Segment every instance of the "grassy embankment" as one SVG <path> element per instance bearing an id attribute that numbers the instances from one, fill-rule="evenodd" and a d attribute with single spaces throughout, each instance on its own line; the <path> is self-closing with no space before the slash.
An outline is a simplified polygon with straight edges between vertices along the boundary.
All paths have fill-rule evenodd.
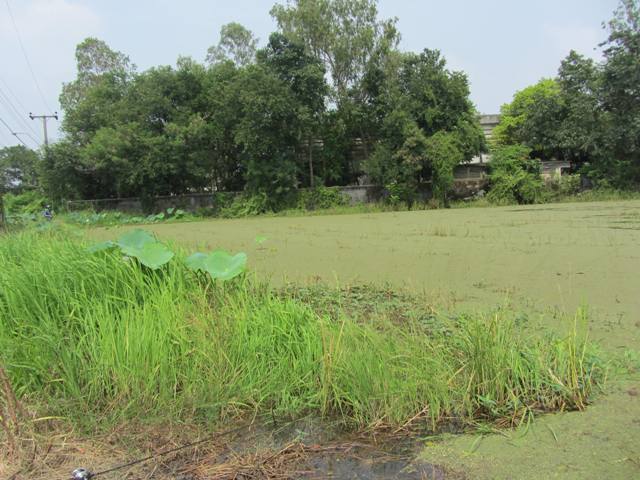
<path id="1" fill-rule="evenodd" d="M 24 233 L 0 237 L 0 358 L 21 401 L 42 416 L 59 416 L 91 432 L 129 421 L 226 422 L 243 417 L 293 418 L 309 414 L 338 420 L 349 428 L 412 427 L 435 429 L 451 422 L 469 426 L 484 422 L 505 426 L 519 423 L 535 412 L 584 408 L 604 373 L 580 326 L 580 314 L 569 321 L 566 335 L 522 335 L 511 312 L 503 311 L 487 315 L 463 315 L 424 322 L 409 319 L 399 324 L 379 315 L 357 321 L 344 314 L 328 316 L 302 300 L 271 292 L 267 286 L 249 277 L 223 284 L 204 282 L 183 266 L 181 253 L 161 270 L 151 271 L 114 253 L 89 254 L 81 242 L 54 233 Z"/>

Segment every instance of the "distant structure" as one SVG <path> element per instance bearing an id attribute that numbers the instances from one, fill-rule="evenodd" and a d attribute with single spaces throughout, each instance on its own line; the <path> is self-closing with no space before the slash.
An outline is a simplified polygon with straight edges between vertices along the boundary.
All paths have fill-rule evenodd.
<path id="1" fill-rule="evenodd" d="M 461 164 L 456 167 L 454 171 L 454 175 L 457 180 L 463 181 L 481 178 L 485 179 L 488 171 L 488 164 L 491 160 L 491 155 L 484 153 L 472 158 L 470 162 Z M 553 159 L 540 162 L 542 167 L 541 176 L 545 181 L 549 181 L 572 172 L 572 168 L 571 163 L 566 160 L 558 160 Z M 500 114 L 484 114 L 479 116 L 479 122 L 488 144 L 493 136 L 493 130 L 499 123 L 501 118 Z"/>
<path id="2" fill-rule="evenodd" d="M 480 125 L 488 144 L 492 137 L 494 128 L 499 124 L 500 120 L 500 114 L 481 114 L 479 118 Z M 482 164 L 486 163 L 490 161 L 490 155 L 484 153 L 472 158 L 470 162 L 472 164 Z"/>

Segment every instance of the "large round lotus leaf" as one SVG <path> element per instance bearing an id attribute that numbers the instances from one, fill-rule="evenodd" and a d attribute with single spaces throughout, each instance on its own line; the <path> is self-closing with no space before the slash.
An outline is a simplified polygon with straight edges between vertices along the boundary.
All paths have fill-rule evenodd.
<path id="1" fill-rule="evenodd" d="M 131 256 L 136 256 L 136 253 L 144 248 L 148 244 L 153 244 L 158 242 L 152 234 L 140 229 L 136 229 L 122 235 L 116 242 L 116 243 L 121 249 L 124 254 Z"/>
<path id="2" fill-rule="evenodd" d="M 232 256 L 227 252 L 219 250 L 211 253 L 204 261 L 205 268 L 212 278 L 224 281 L 232 279 L 242 273 L 245 269 L 247 258 L 246 254 L 242 252 Z"/>
<path id="3" fill-rule="evenodd" d="M 140 249 L 135 250 L 132 254 L 127 254 L 136 258 L 144 265 L 152 269 L 157 269 L 168 262 L 172 259 L 175 254 L 164 245 L 158 242 L 153 243 L 147 243 Z"/>
<path id="4" fill-rule="evenodd" d="M 101 242 L 92 246 L 87 248 L 88 253 L 95 253 L 101 251 L 108 250 L 113 248 L 117 246 L 116 245 L 115 243 L 111 241 L 104 241 L 106 242 Z"/>
<path id="5" fill-rule="evenodd" d="M 198 252 L 189 256 L 185 261 L 186 266 L 191 270 L 196 271 L 200 270 L 201 271 L 206 271 L 205 260 L 208 256 L 206 254 Z"/>

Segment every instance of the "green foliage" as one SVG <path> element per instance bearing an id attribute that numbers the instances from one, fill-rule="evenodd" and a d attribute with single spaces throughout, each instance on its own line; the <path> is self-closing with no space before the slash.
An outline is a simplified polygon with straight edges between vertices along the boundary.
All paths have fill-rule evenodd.
<path id="1" fill-rule="evenodd" d="M 394 190 L 390 197 L 409 204 L 416 199 L 419 184 L 431 181 L 436 199 L 445 203 L 453 182 L 453 168 L 459 163 L 469 160 L 485 148 L 484 139 L 469 98 L 468 80 L 464 74 L 447 70 L 445 61 L 438 51 L 426 50 L 419 55 L 410 53 L 399 56 L 396 60 L 398 64 L 391 71 L 380 68 L 367 86 L 377 94 L 374 103 L 376 109 L 383 119 L 379 126 L 381 139 L 365 165 L 365 170 L 372 180 Z"/>
<path id="2" fill-rule="evenodd" d="M 42 213 L 44 206 L 48 203 L 46 198 L 38 190 L 30 190 L 20 194 L 6 194 L 3 196 L 4 200 L 4 206 L 5 210 L 8 215 L 32 214 L 38 215 Z"/>
<path id="3" fill-rule="evenodd" d="M 85 226 L 98 226 L 129 225 L 147 223 L 155 223 L 194 219 L 195 215 L 188 214 L 183 210 L 170 207 L 166 211 L 144 216 L 133 214 L 129 214 L 117 211 L 104 211 L 100 212 L 88 211 L 75 211 L 64 213 L 59 216 L 60 220 L 67 223 Z"/>
<path id="4" fill-rule="evenodd" d="M 89 254 L 82 245 L 57 235 L 30 233 L 0 238 L 0 357 L 20 398 L 41 417 L 61 416 L 93 432 L 133 420 L 147 424 L 159 419 L 211 422 L 228 421 L 244 416 L 294 417 L 311 414 L 337 420 L 349 428 L 414 426 L 431 430 L 446 426 L 450 419 L 471 427 L 481 420 L 515 426 L 532 413 L 585 408 L 594 389 L 603 381 L 603 367 L 582 332 L 572 327 L 564 337 L 518 334 L 515 317 L 505 310 L 489 315 L 463 315 L 443 319 L 432 314 L 395 324 L 375 315 L 366 322 L 358 322 L 339 309 L 336 317 L 322 315 L 299 299 L 282 298 L 250 280 L 228 284 L 204 284 L 181 262 L 170 262 L 155 276 L 113 253 Z"/>
<path id="5" fill-rule="evenodd" d="M 217 216 L 224 218 L 236 218 L 250 216 L 260 215 L 268 212 L 270 209 L 266 194 L 262 193 L 252 195 L 240 195 L 234 196 L 233 200 L 227 205 L 221 207 L 218 211 Z"/>
<path id="6" fill-rule="evenodd" d="M 28 190 L 33 189 L 38 186 L 38 170 L 39 158 L 36 152 L 21 145 L 1 148 L 0 151 L 0 194 L 7 192 L 18 193 Z"/>
<path id="7" fill-rule="evenodd" d="M 315 188 L 298 190 L 297 193 L 296 208 L 305 210 L 328 209 L 336 207 L 348 205 L 349 203 L 349 197 L 341 192 L 338 188 L 324 187 L 317 187 Z"/>
<path id="8" fill-rule="evenodd" d="M 493 133 L 498 145 L 510 145 L 523 144 L 532 149 L 532 157 L 565 159 L 577 163 L 594 182 L 619 188 L 637 188 L 640 183 L 640 62 L 639 46 L 640 42 L 640 6 L 637 0 L 622 0 L 612 20 L 607 24 L 609 36 L 600 46 L 604 47 L 604 62 L 598 63 L 573 51 L 563 60 L 556 79 L 547 79 L 516 93 L 512 103 L 503 107 L 501 123 Z"/>
<path id="9" fill-rule="evenodd" d="M 580 193 L 582 189 L 581 186 L 581 176 L 578 174 L 571 174 L 569 175 L 564 175 L 558 176 L 546 182 L 545 186 L 549 193 L 550 198 L 555 199 L 559 199 L 569 197 Z"/>
<path id="10" fill-rule="evenodd" d="M 542 79 L 537 84 L 528 87 L 516 93 L 511 104 L 502 105 L 500 123 L 494 130 L 492 139 L 497 147 L 501 146 L 521 144 L 526 145 L 534 154 L 546 159 L 553 157 L 557 152 L 558 141 L 554 136 L 557 132 L 557 120 L 561 107 L 561 91 L 558 82 L 553 79 Z"/>
<path id="11" fill-rule="evenodd" d="M 544 198 L 544 186 L 541 176 L 541 168 L 539 160 L 530 159 L 530 148 L 519 145 L 500 147 L 493 149 L 489 175 L 490 183 L 489 200 L 496 203 L 511 203 L 528 204 L 541 202 Z"/>
<path id="12" fill-rule="evenodd" d="M 257 43 L 258 39 L 254 37 L 253 33 L 237 22 L 232 22 L 222 26 L 220 32 L 220 39 L 218 45 L 209 47 L 207 52 L 206 61 L 210 64 L 220 63 L 226 61 L 231 61 L 238 66 L 247 66 L 255 61 Z"/>
<path id="13" fill-rule="evenodd" d="M 194 253 L 185 260 L 185 265 L 190 269 L 194 271 L 200 271 L 208 273 L 213 280 L 227 281 L 232 279 L 243 273 L 246 267 L 247 256 L 243 251 L 233 256 L 226 252 L 221 250 L 217 250 L 209 254 Z"/>
<path id="14" fill-rule="evenodd" d="M 454 167 L 462 162 L 464 153 L 459 147 L 457 136 L 453 133 L 449 133 L 441 131 L 432 136 L 427 140 L 426 153 L 433 170 L 432 179 L 433 196 L 443 203 L 448 205 L 448 194 L 453 187 L 454 177 L 453 173 Z"/>
<path id="15" fill-rule="evenodd" d="M 117 248 L 125 255 L 125 258 L 134 258 L 143 265 L 153 270 L 157 270 L 167 263 L 174 257 L 174 253 L 161 243 L 152 235 L 144 230 L 136 229 L 122 235 L 119 239 L 114 242 L 108 241 L 94 245 L 86 250 L 90 253 L 95 253 Z"/>
<path id="16" fill-rule="evenodd" d="M 310 54 L 323 61 L 332 80 L 334 96 L 340 104 L 346 101 L 349 94 L 354 92 L 357 97 L 362 88 L 362 80 L 369 65 L 380 52 L 394 47 L 400 39 L 395 27 L 396 19 L 379 20 L 376 0 L 295 0 L 284 5 L 276 4 L 270 12 L 284 35 L 305 47 Z"/>

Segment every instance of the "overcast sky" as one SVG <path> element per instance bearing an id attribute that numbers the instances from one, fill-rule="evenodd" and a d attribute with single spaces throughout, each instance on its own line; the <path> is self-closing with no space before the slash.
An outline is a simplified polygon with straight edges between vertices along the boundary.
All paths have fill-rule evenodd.
<path id="1" fill-rule="evenodd" d="M 276 27 L 268 12 L 276 0 L 0 0 L 0 117 L 13 131 L 29 133 L 41 141 L 42 125 L 28 119 L 28 112 L 38 114 L 60 109 L 58 99 L 62 84 L 75 78 L 74 48 L 86 36 L 94 36 L 104 40 L 113 48 L 128 54 L 140 70 L 163 64 L 174 65 L 178 55 L 187 55 L 202 61 L 209 46 L 216 43 L 221 25 L 233 21 L 240 22 L 255 33 L 263 43 Z M 398 17 L 402 50 L 419 51 L 425 48 L 441 49 L 451 68 L 465 71 L 470 79 L 472 99 L 481 113 L 498 113 L 501 104 L 509 101 L 514 92 L 556 72 L 562 58 L 572 49 L 599 59 L 601 53 L 595 48 L 606 36 L 601 23 L 611 18 L 619 0 L 379 0 L 380 17 Z M 41 91 L 40 95 L 21 50 L 17 35 L 7 9 L 8 2 L 27 55 Z M 0 147 L 18 143 L 6 127 L 0 122 Z M 50 138 L 58 138 L 57 121 L 50 122 Z M 20 135 L 27 143 L 34 144 L 27 135 Z M 8 105 L 8 96 L 17 113 Z"/>

